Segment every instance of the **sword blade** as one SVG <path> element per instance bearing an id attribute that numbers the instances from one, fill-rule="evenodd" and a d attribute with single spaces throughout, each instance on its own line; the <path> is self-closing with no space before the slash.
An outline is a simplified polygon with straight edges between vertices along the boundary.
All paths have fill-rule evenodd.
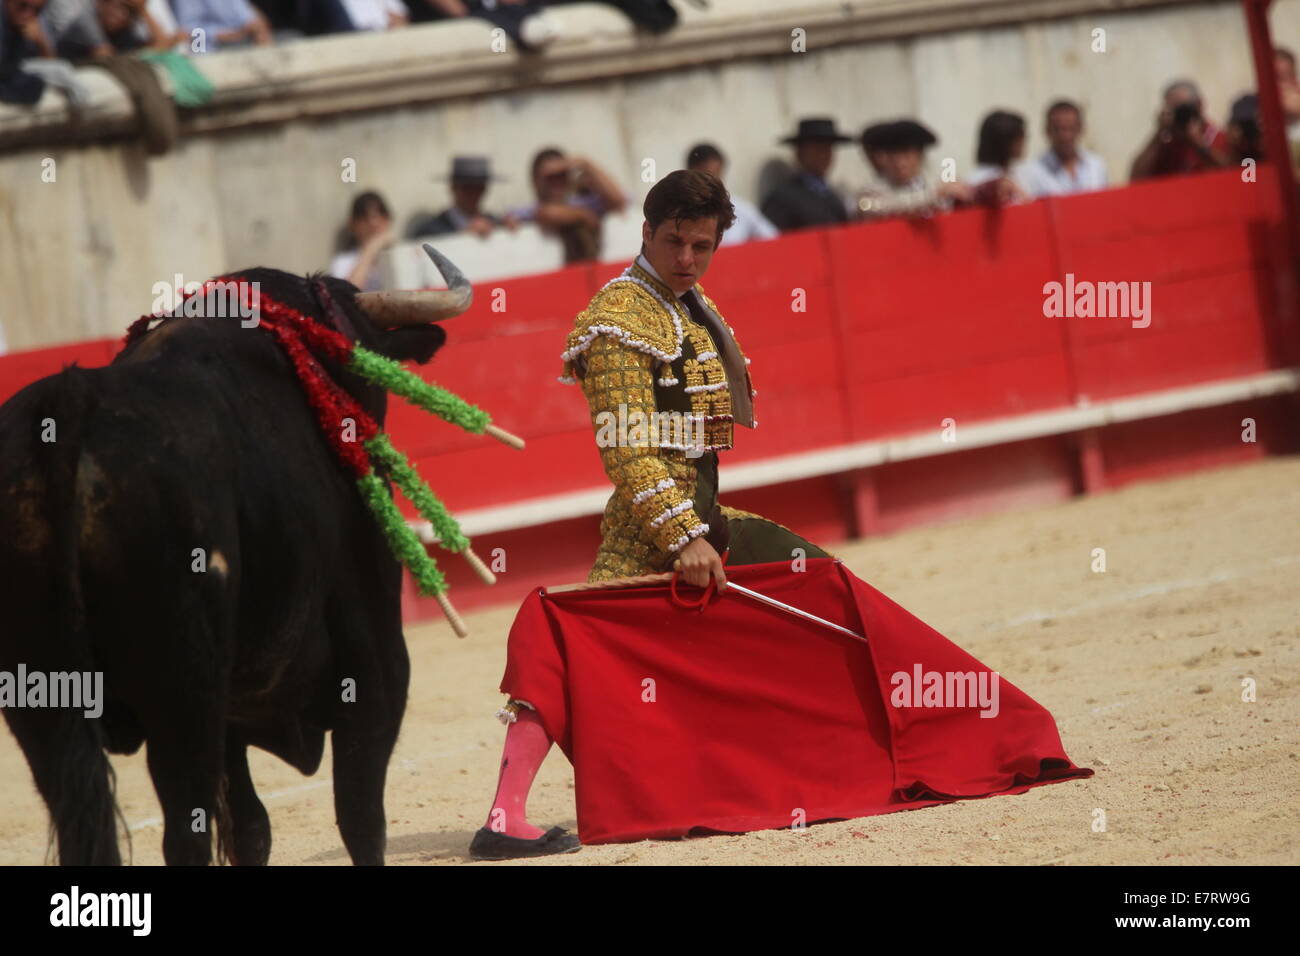
<path id="1" fill-rule="evenodd" d="M 757 601 L 839 632 L 851 637 L 864 643 L 868 643 L 867 639 L 862 635 L 848 628 L 832 622 L 761 593 L 740 585 L 728 580 L 723 593 L 735 591 Z"/>

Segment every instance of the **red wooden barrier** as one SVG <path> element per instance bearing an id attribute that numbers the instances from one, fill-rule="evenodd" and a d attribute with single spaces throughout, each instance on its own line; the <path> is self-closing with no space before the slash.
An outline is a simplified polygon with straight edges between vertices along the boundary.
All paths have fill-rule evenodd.
<path id="1" fill-rule="evenodd" d="M 1296 278 L 1280 251 L 1284 246 L 1271 169 L 1261 167 L 1259 183 L 1245 183 L 1235 169 L 986 211 L 807 232 L 722 250 L 704 281 L 753 363 L 757 430 L 738 429 L 739 447 L 724 456 L 724 466 L 938 427 L 947 417 L 966 424 L 1300 364 L 1297 316 L 1290 313 Z M 555 381 L 571 320 L 594 291 L 622 268 L 591 265 L 480 286 L 467 315 L 448 321 L 449 345 L 422 374 L 488 410 L 500 424 L 525 438 L 525 453 L 465 434 L 395 400 L 388 427 L 454 513 L 606 485 L 580 389 Z M 881 468 L 836 482 L 830 476 L 801 485 L 801 512 L 810 533 L 837 525 L 858 532 L 899 526 L 951 506 L 942 504 L 944 483 L 964 481 L 962 493 L 973 499 L 1002 501 L 1015 483 L 1012 473 L 1037 476 L 1037 493 L 1051 498 L 1106 472 L 1148 476 L 1158 470 L 1140 424 L 1115 428 L 1116 441 L 1080 437 L 1091 449 L 1088 469 L 1095 477 L 1062 473 L 1056 446 L 1018 451 L 1018 464 L 993 448 Z M 1044 312 L 1046 282 L 1150 282 L 1150 325 L 1136 329 L 1131 317 L 1048 317 Z M 117 350 L 117 338 L 0 357 L 0 399 L 70 361 L 102 365 Z M 552 579 L 558 567 L 581 569 L 594 555 L 596 515 L 566 523 L 535 563 L 538 574 Z M 730 497 L 732 503 L 759 511 L 774 495 L 789 508 L 789 489 L 754 490 Z M 1189 454 L 1188 465 L 1224 459 L 1208 446 Z M 491 537 L 485 547 L 525 540 L 529 529 Z M 844 501 L 856 502 L 857 526 L 843 524 Z M 1189 441 L 1185 433 L 1165 431 L 1165 444 Z"/>

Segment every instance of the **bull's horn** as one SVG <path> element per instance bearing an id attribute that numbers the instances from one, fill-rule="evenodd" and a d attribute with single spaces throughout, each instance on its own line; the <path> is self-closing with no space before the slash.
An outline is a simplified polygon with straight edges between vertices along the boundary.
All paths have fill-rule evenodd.
<path id="1" fill-rule="evenodd" d="M 449 260 L 427 243 L 421 246 L 440 272 L 449 287 L 445 290 L 363 292 L 356 295 L 357 306 L 378 326 L 383 327 L 416 325 L 439 321 L 465 312 L 472 303 L 473 295 L 471 285 L 460 270 Z"/>

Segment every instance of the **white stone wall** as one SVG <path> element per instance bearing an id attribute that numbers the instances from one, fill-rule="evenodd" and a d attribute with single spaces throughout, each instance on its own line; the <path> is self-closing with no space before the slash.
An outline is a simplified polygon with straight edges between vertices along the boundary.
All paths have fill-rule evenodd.
<path id="1" fill-rule="evenodd" d="M 809 52 L 735 56 L 699 64 L 437 101 L 413 85 L 409 105 L 220 128 L 189 134 L 172 154 L 152 160 L 128 142 L 48 148 L 26 147 L 0 155 L 0 313 L 10 350 L 117 333 L 153 303 L 154 284 L 180 273 L 191 280 L 254 264 L 303 271 L 325 268 L 351 196 L 373 187 L 386 195 L 402 228 L 413 214 L 445 206 L 446 186 L 438 180 L 455 152 L 486 152 L 507 180 L 489 191 L 489 206 L 497 210 L 523 204 L 531 197 L 526 168 L 535 149 L 551 143 L 592 158 L 615 174 L 637 203 L 651 183 L 640 181 L 645 160 L 653 160 L 658 176 L 680 166 L 686 149 L 700 138 L 715 141 L 732 159 L 727 181 L 735 192 L 753 198 L 764 163 L 789 155 L 777 142 L 801 115 L 828 114 L 855 136 L 866 123 L 910 114 L 932 127 L 941 139 L 931 158 L 954 157 L 960 171 L 972 167 L 976 124 L 994 106 L 1018 110 L 1030 120 L 1030 153 L 1044 149 L 1041 112 L 1056 97 L 1076 98 L 1087 110 L 1087 145 L 1104 156 L 1117 183 L 1152 127 L 1160 89 L 1171 79 L 1189 75 L 1201 84 L 1211 117 L 1222 123 L 1233 97 L 1254 87 L 1248 40 L 1238 2 L 1218 1 L 1079 15 L 1007 26 L 957 28 L 926 35 L 819 48 L 826 31 L 809 30 Z M 405 35 L 320 40 L 322 78 L 339 76 L 341 58 L 361 49 L 371 70 L 388 43 L 416 49 L 421 32 L 452 29 L 477 38 L 482 24 L 404 30 Z M 1272 20 L 1276 41 L 1300 49 L 1300 0 L 1276 0 Z M 831 179 L 847 190 L 867 180 L 867 168 L 856 145 L 841 148 Z M 257 75 L 274 51 L 222 54 L 211 69 L 221 75 Z M 701 15 L 688 10 L 680 39 L 638 40 L 638 56 L 662 57 L 669 44 L 687 42 Z M 282 96 L 301 95 L 314 47 L 308 44 L 293 49 L 297 78 Z M 712 16 L 736 15 L 748 0 L 716 0 Z M 617 13 L 598 12 L 609 32 L 629 40 Z M 1105 28 L 1108 52 L 1090 52 L 1091 31 Z M 341 180 L 344 159 L 357 162 L 357 182 Z M 42 161 L 55 160 L 56 182 L 42 182 Z M 12 111 L 0 117 L 0 128 L 15 123 Z"/>

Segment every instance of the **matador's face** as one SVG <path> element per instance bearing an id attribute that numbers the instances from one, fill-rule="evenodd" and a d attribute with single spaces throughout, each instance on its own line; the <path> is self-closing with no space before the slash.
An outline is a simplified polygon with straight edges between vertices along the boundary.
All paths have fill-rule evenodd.
<path id="1" fill-rule="evenodd" d="M 718 239 L 716 217 L 698 219 L 664 221 L 652 233 L 648 223 L 643 223 L 643 239 L 646 257 L 660 277 L 675 293 L 680 294 L 692 288 L 706 272 L 716 248 Z"/>

